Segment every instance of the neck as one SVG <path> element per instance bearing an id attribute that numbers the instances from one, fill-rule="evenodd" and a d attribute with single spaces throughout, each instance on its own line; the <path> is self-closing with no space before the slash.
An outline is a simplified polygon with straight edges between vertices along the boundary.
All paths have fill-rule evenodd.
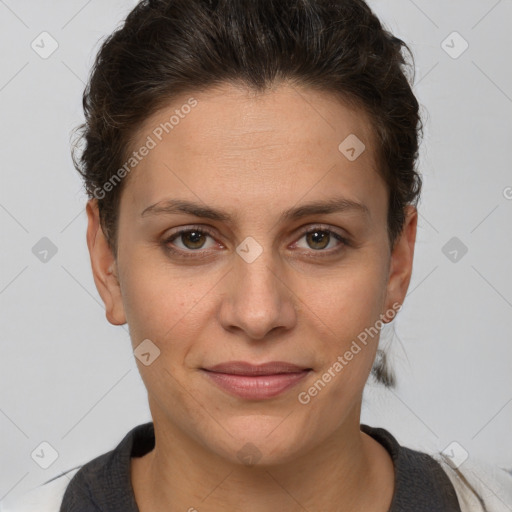
<path id="1" fill-rule="evenodd" d="M 394 477 L 393 464 L 388 453 L 379 443 L 360 431 L 358 410 L 355 421 L 346 422 L 330 437 L 314 448 L 285 463 L 265 466 L 246 466 L 234 463 L 208 450 L 181 431 L 162 428 L 163 423 L 155 421 L 155 448 L 143 458 L 132 458 L 132 483 L 140 512 L 159 510 L 200 512 L 206 509 L 210 512 L 241 509 L 253 512 L 266 512 L 273 509 L 288 512 L 311 510 L 320 510 L 328 512 L 355 512 L 364 511 L 387 512 L 393 495 Z"/>

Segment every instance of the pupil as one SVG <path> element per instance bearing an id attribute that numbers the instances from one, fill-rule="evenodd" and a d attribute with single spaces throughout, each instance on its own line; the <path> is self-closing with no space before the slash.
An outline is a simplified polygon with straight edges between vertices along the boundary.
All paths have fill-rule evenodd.
<path id="1" fill-rule="evenodd" d="M 329 239 L 329 235 L 324 232 L 320 231 L 317 231 L 310 233 L 310 235 L 313 239 L 313 244 L 322 243 L 322 239 L 328 242 L 323 244 L 318 248 L 325 248 L 328 244 Z"/>
<path id="2" fill-rule="evenodd" d="M 191 241 L 193 246 L 197 245 L 200 240 L 202 236 L 202 233 L 193 231 L 191 231 L 185 236 Z M 203 244 L 199 244 L 200 247 Z"/>

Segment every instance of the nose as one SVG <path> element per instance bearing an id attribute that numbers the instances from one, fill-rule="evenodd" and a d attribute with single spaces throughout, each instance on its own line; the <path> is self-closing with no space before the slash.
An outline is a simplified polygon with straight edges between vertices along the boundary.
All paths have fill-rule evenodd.
<path id="1" fill-rule="evenodd" d="M 291 329 L 297 321 L 297 313 L 295 305 L 295 296 L 286 282 L 286 273 L 278 261 L 274 261 L 271 251 L 263 251 L 256 260 L 249 262 L 236 254 L 233 270 L 227 276 L 227 288 L 219 312 L 219 319 L 222 326 L 229 331 L 243 331 L 248 339 L 261 340 L 269 336 L 271 330 L 275 333 Z"/>

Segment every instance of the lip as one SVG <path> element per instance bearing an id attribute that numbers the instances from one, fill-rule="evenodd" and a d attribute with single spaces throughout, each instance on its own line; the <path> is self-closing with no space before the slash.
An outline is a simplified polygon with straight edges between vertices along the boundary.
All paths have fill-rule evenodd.
<path id="1" fill-rule="evenodd" d="M 261 400 L 276 397 L 297 384 L 309 374 L 312 369 L 285 362 L 277 361 L 256 365 L 242 361 L 232 361 L 223 363 L 210 367 L 201 369 L 205 375 L 224 391 L 244 399 Z"/>

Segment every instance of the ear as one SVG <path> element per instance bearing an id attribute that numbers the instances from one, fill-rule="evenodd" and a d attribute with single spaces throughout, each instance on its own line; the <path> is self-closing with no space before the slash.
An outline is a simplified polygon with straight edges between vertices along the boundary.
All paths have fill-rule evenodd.
<path id="1" fill-rule="evenodd" d="M 92 199 L 87 202 L 86 210 L 88 219 L 87 240 L 94 280 L 98 291 L 105 305 L 107 320 L 114 325 L 122 325 L 126 323 L 126 319 L 122 299 L 117 269 L 117 264 L 112 251 L 109 246 L 100 223 L 99 212 L 96 198 Z"/>
<path id="2" fill-rule="evenodd" d="M 418 216 L 416 208 L 411 205 L 407 205 L 405 213 L 406 217 L 403 229 L 396 242 L 391 254 L 385 304 L 386 309 L 383 313 L 385 322 L 390 322 L 394 317 L 397 311 L 396 304 L 403 304 L 410 282 L 412 272 L 414 252 L 417 229 L 417 220 Z M 391 315 L 385 315 L 391 311 L 395 312 Z"/>

